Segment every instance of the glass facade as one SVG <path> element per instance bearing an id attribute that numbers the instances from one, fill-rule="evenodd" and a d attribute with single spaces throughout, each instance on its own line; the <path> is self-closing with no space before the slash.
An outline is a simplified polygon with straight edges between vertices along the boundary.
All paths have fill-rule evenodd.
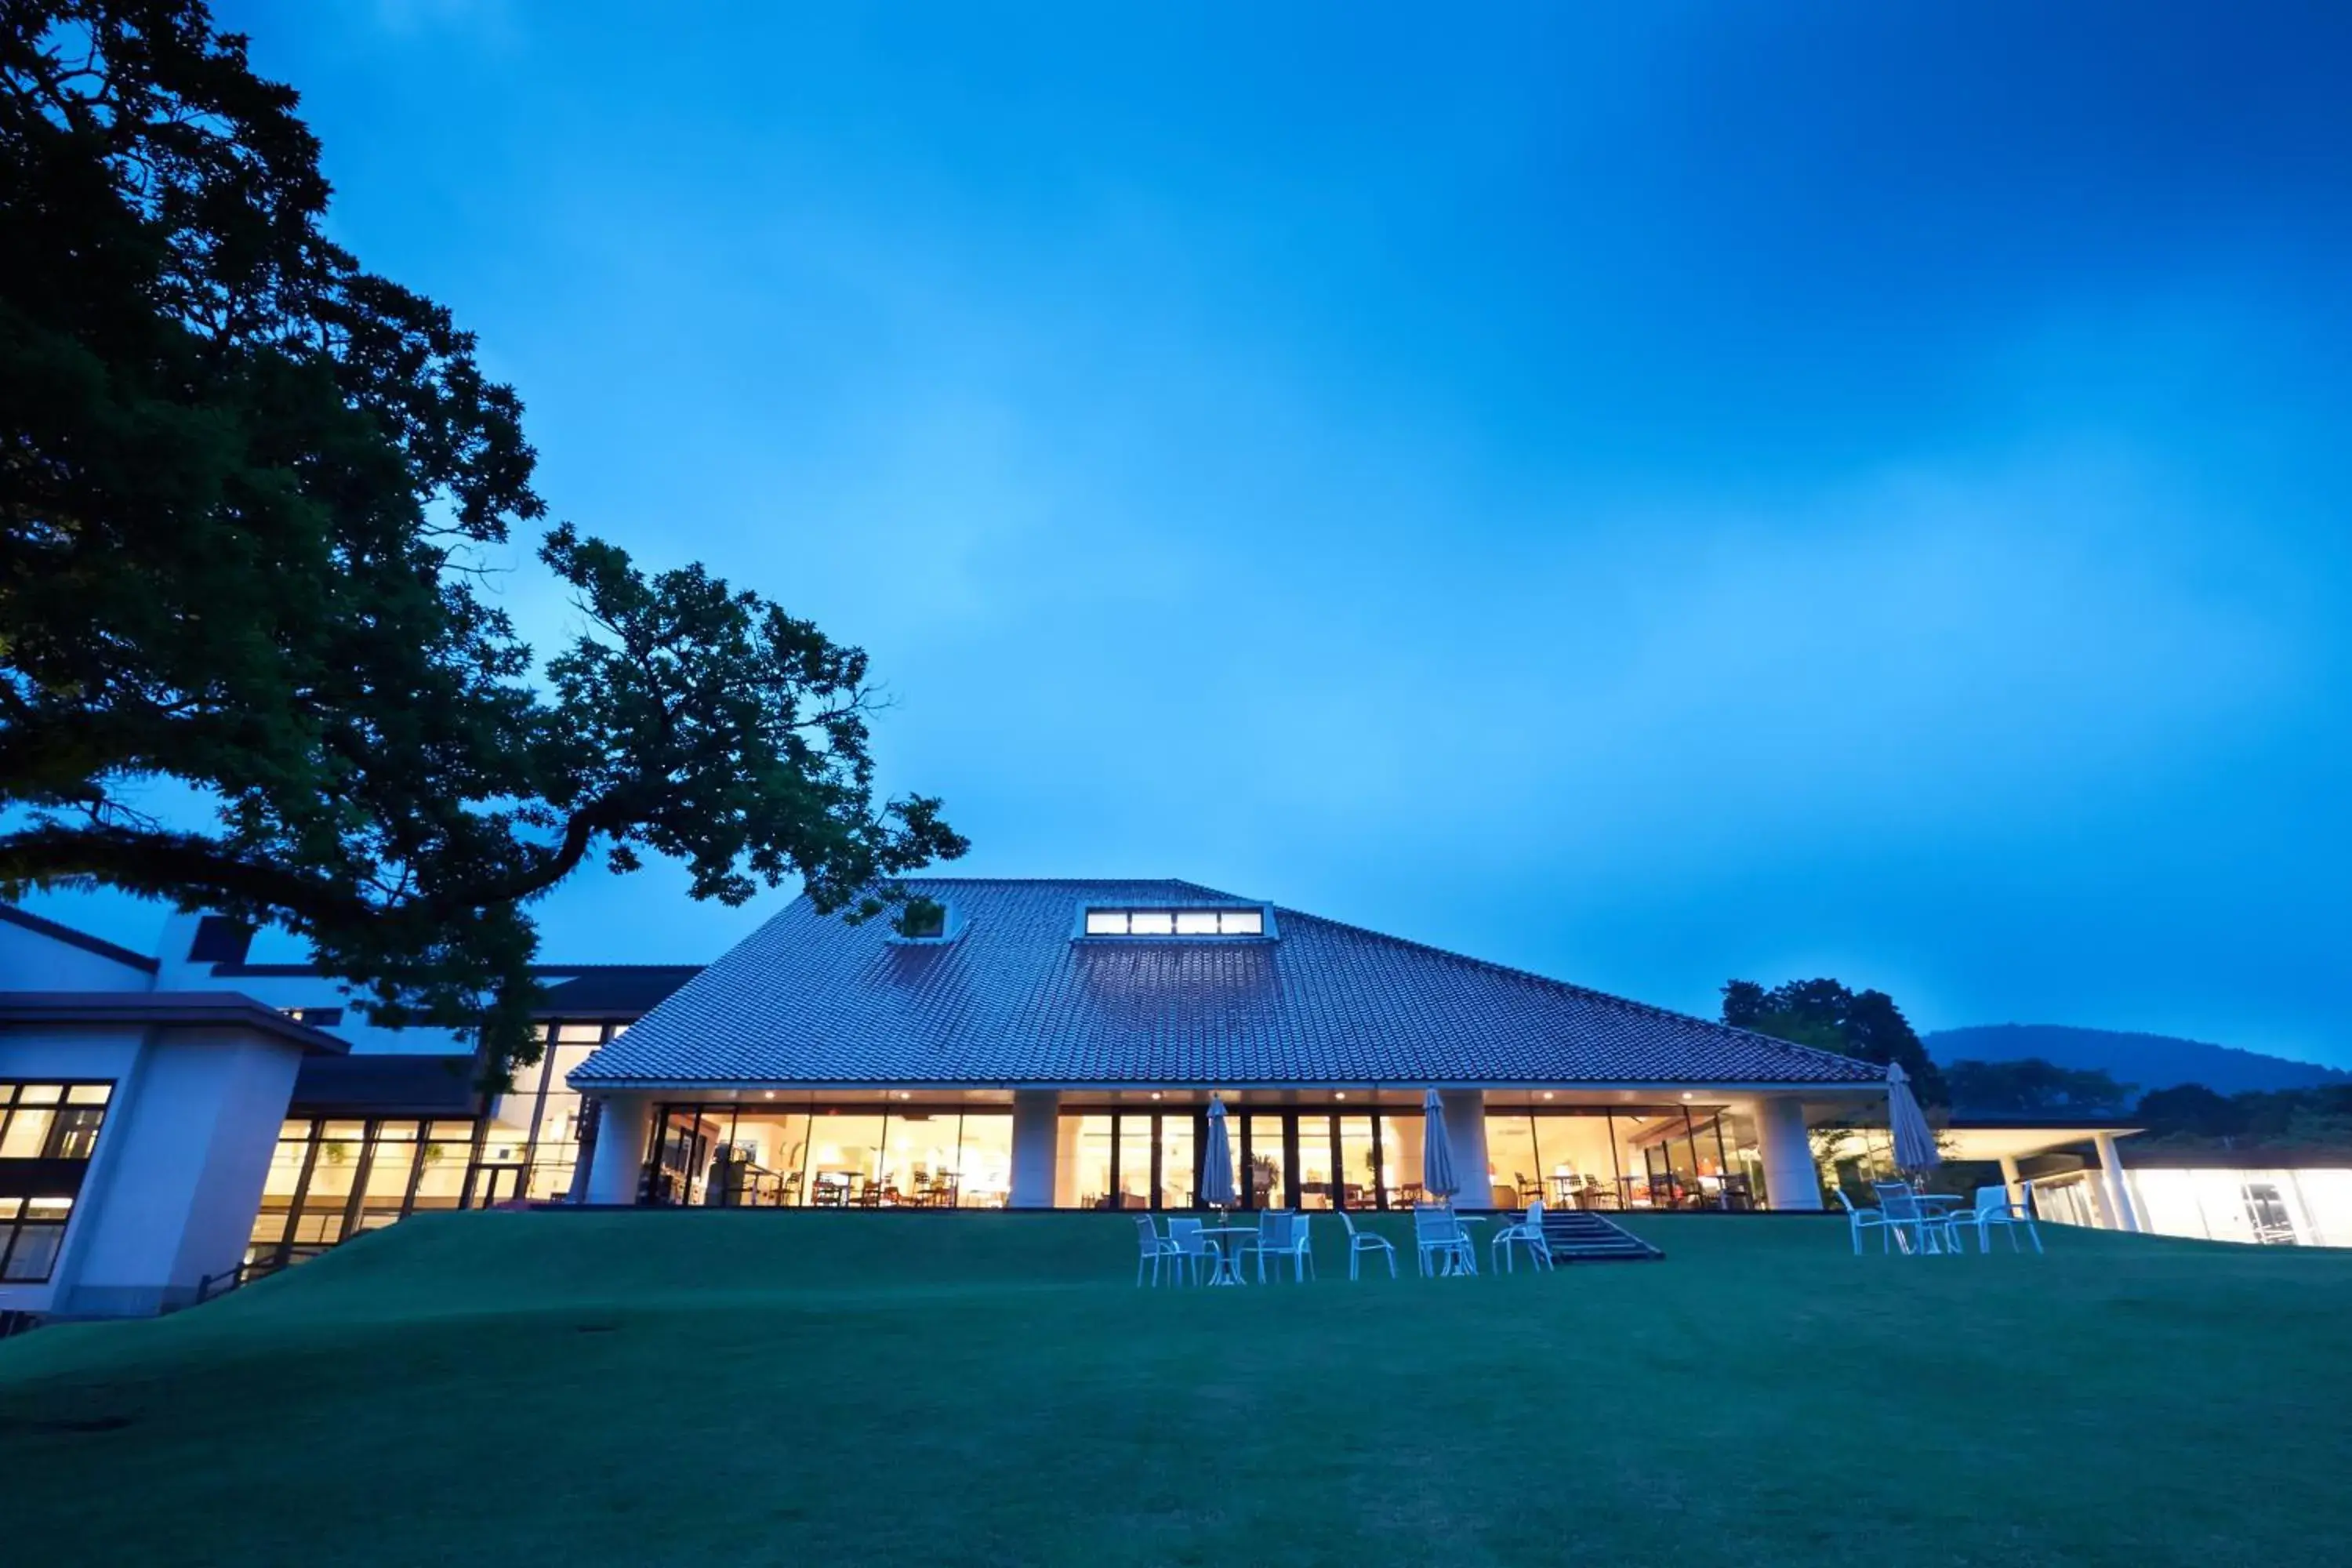
<path id="1" fill-rule="evenodd" d="M 1509 1110 L 1490 1103 L 1486 1121 L 1491 1203 L 1499 1207 L 1517 1207 L 1539 1198 L 1549 1206 L 1610 1210 L 1745 1210 L 1757 1207 L 1761 1184 L 1753 1120 L 1730 1116 L 1719 1107 L 1682 1104 L 1616 1108 L 1549 1107 L 1538 1104 Z"/>
<path id="2" fill-rule="evenodd" d="M 492 1101 L 485 1127 L 474 1184 L 478 1202 L 555 1202 L 573 1196 L 578 1168 L 582 1097 L 569 1087 L 566 1077 L 604 1042 L 625 1031 L 626 1024 L 560 1022 L 541 1028 L 543 1046 L 540 1061 L 517 1071 L 513 1088 Z"/>
<path id="3" fill-rule="evenodd" d="M 464 1206 L 469 1164 L 479 1126 L 474 1120 L 399 1118 L 365 1120 L 293 1118 L 282 1123 L 246 1256 L 246 1262 L 280 1265 L 314 1255 L 354 1235 L 394 1222 L 413 1212 Z"/>
<path id="4" fill-rule="evenodd" d="M 1004 1206 L 1011 1192 L 1012 1131 L 1010 1110 L 908 1108 L 884 1111 L 859 1106 L 781 1110 L 731 1103 L 660 1105 L 644 1179 L 646 1201 L 660 1206 L 982 1208 Z"/>
<path id="5" fill-rule="evenodd" d="M 1486 1121 L 1488 1168 L 1483 1194 L 1471 1173 L 1461 1171 L 1463 1202 L 1517 1209 L 1538 1198 L 1551 1206 L 1614 1210 L 1754 1208 L 1761 1187 L 1753 1120 L 1696 1104 L 1625 1108 L 1513 1106 L 1491 1103 Z M 1421 1113 L 1358 1110 L 1336 1101 L 1325 1107 L 1262 1109 L 1244 1104 L 1227 1118 L 1240 1204 L 1248 1208 L 1396 1209 L 1423 1201 L 1423 1121 Z M 1206 1119 L 1202 1110 L 1068 1110 L 1060 1117 L 1055 1205 L 1068 1208 L 1181 1208 L 1196 1206 Z"/>
<path id="6" fill-rule="evenodd" d="M 401 1116 L 296 1116 L 283 1122 L 247 1247 L 247 1264 L 278 1266 L 314 1255 L 352 1237 L 417 1212 L 487 1206 L 518 1201 L 558 1202 L 571 1195 L 578 1163 L 581 1099 L 563 1080 L 598 1045 L 626 1028 L 626 1024 L 559 1022 L 541 1026 L 541 1060 L 518 1070 L 513 1089 L 497 1097 L 481 1118 Z"/>
<path id="7" fill-rule="evenodd" d="M 45 1283 L 51 1276 L 111 1098 L 111 1082 L 57 1080 L 42 1082 L 0 1081 L 0 1284 Z"/>

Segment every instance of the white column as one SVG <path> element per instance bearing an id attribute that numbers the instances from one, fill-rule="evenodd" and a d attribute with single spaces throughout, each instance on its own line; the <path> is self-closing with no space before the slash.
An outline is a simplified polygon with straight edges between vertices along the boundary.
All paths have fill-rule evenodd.
<path id="1" fill-rule="evenodd" d="M 1051 1090 L 1020 1090 L 1013 1096 L 1012 1173 L 1008 1206 L 1015 1208 L 1049 1208 L 1054 1206 L 1057 1164 L 1058 1093 Z"/>
<path id="2" fill-rule="evenodd" d="M 1757 1115 L 1760 1153 L 1769 1204 L 1775 1212 L 1819 1211 L 1822 1206 L 1821 1182 L 1812 1153 L 1801 1100 L 1789 1096 L 1759 1099 Z"/>
<path id="3" fill-rule="evenodd" d="M 638 1201 L 643 1167 L 646 1157 L 650 1126 L 650 1098 L 644 1094 L 608 1094 L 599 1099 L 598 1122 L 586 1192 L 586 1202 L 593 1205 L 635 1205 Z"/>
<path id="4" fill-rule="evenodd" d="M 1454 1200 L 1458 1208 L 1484 1210 L 1493 1206 L 1493 1181 L 1486 1151 L 1484 1092 L 1479 1090 L 1441 1090 L 1441 1110 L 1459 1191 Z"/>
<path id="5" fill-rule="evenodd" d="M 2020 1205 L 2025 1202 L 2021 1169 L 2015 1156 L 2004 1154 L 1998 1159 L 2007 1195 L 2007 1201 L 2012 1205 Z"/>
<path id="6" fill-rule="evenodd" d="M 2114 1229 L 2137 1232 L 2143 1228 L 2130 1197 L 2112 1133 L 2101 1131 L 2094 1134 L 2094 1143 L 2101 1166 L 2101 1183 L 2105 1194 Z"/>

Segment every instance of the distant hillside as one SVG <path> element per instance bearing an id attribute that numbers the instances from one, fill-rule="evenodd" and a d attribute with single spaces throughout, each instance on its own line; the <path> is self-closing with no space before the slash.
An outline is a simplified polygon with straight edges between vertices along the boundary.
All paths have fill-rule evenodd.
<path id="1" fill-rule="evenodd" d="M 2195 1081 L 2223 1094 L 2352 1082 L 2352 1075 L 2334 1068 L 2227 1047 L 2170 1037 L 2054 1026 L 2001 1025 L 1937 1031 L 1925 1036 L 1922 1043 L 1939 1064 L 1966 1059 L 2000 1061 L 2038 1058 L 2067 1068 L 2105 1070 L 2119 1082 L 2136 1084 L 2143 1092 Z"/>

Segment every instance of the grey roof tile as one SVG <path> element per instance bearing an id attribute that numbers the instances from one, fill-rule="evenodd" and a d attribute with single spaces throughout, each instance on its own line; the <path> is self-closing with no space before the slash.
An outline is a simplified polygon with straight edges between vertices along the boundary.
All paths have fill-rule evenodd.
<path id="1" fill-rule="evenodd" d="M 852 926 L 798 900 L 598 1051 L 570 1076 L 575 1084 L 1408 1085 L 1434 1084 L 1870 1084 L 1882 1079 L 1877 1067 L 1286 909 L 1276 910 L 1276 940 L 1072 941 L 1081 909 L 1089 904 L 1153 907 L 1253 902 L 1183 881 L 1009 880 L 910 878 L 909 890 L 950 905 L 960 931 L 939 945 L 894 942 L 882 921 Z"/>

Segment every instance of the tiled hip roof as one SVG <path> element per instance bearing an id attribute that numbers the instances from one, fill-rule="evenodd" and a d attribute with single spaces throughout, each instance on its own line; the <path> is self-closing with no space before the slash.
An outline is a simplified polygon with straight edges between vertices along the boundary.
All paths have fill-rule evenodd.
<path id="1" fill-rule="evenodd" d="M 882 921 L 852 926 L 797 900 L 573 1071 L 574 1084 L 1083 1085 L 1656 1084 L 1865 1086 L 1881 1080 L 1877 1067 L 1285 909 L 1276 910 L 1276 940 L 1072 941 L 1079 910 L 1087 904 L 1164 907 L 1243 901 L 1189 883 L 912 879 L 908 890 L 951 906 L 955 939 L 932 944 L 893 942 Z"/>

